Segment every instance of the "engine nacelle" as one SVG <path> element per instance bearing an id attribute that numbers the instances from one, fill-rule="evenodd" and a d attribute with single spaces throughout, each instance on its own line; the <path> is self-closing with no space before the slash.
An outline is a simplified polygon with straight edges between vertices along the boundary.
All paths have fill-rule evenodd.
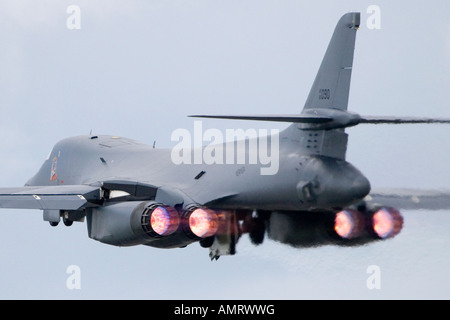
<path id="1" fill-rule="evenodd" d="M 357 210 L 356 208 L 347 208 L 336 213 L 330 212 L 305 212 L 273 211 L 266 219 L 267 233 L 269 238 L 276 241 L 296 247 L 315 247 L 328 244 L 344 246 L 354 246 L 363 245 L 371 242 L 394 237 L 401 232 L 403 224 L 403 219 L 399 211 L 393 208 L 387 207 L 373 207 L 375 208 Z"/>
<path id="2" fill-rule="evenodd" d="M 196 206 L 191 206 L 184 210 L 180 210 L 181 214 L 173 207 L 152 201 L 127 201 L 93 209 L 87 214 L 88 232 L 89 237 L 104 243 L 119 246 L 130 246 L 142 244 L 160 248 L 173 248 L 185 246 L 195 241 L 215 235 L 219 228 L 219 217 L 218 212 L 207 208 Z"/>
<path id="3" fill-rule="evenodd" d="M 128 202 L 123 202 L 99 208 L 95 208 L 87 215 L 88 229 L 89 237 L 104 243 L 119 246 L 129 246 L 141 244 L 147 244 L 157 240 L 162 237 L 172 235 L 179 230 L 180 219 L 177 211 L 172 207 L 157 203 L 145 201 L 141 202 L 133 201 Z"/>

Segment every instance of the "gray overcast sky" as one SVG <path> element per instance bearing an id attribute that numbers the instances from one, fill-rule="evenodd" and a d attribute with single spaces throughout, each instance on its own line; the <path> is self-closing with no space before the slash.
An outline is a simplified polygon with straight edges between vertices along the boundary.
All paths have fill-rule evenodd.
<path id="1" fill-rule="evenodd" d="M 20 186 L 37 171 L 53 145 L 62 138 L 87 133 L 121 135 L 161 147 L 171 147 L 170 134 L 177 128 L 191 129 L 194 121 L 185 115 L 199 113 L 295 113 L 301 110 L 337 21 L 347 11 L 361 11 L 362 23 L 357 36 L 349 109 L 364 115 L 438 116 L 450 118 L 450 3 L 446 0 L 418 1 L 275 1 L 263 0 L 217 1 L 122 1 L 0 0 L 0 150 L 0 187 Z M 116 248 L 88 239 L 85 223 L 76 223 L 71 227 L 50 228 L 42 219 L 41 211 L 1 210 L 0 215 L 0 298 L 123 299 L 185 299 L 208 298 L 239 299 L 362 298 L 450 298 L 448 271 L 450 264 L 450 218 L 447 212 L 405 212 L 405 229 L 395 239 L 358 248 L 325 247 L 310 249 L 294 249 L 271 241 L 254 248 L 245 236 L 238 244 L 238 255 L 210 263 L 207 250 L 195 244 L 184 249 L 162 250 L 144 247 Z M 373 187 L 406 187 L 450 189 L 449 150 L 450 126 L 361 126 L 349 129 L 350 138 L 347 159 L 358 167 L 371 181 Z M 251 123 L 203 120 L 204 128 L 284 128 L 282 124 Z M 81 290 L 68 290 L 66 268 L 75 264 L 81 269 Z M 369 265 L 381 267 L 381 290 L 369 290 L 366 285 Z M 80 7 L 81 30 L 69 30 L 66 25 L 69 4 Z M 369 5 L 377 5 L 381 10 L 380 30 L 366 27 Z"/>

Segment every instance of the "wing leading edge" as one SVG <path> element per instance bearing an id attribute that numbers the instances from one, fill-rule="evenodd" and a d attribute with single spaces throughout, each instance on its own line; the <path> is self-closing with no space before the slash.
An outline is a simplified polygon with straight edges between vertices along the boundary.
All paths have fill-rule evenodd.
<path id="1" fill-rule="evenodd" d="M 0 208 L 34 209 L 49 210 L 78 210 L 85 207 L 95 206 L 101 202 L 101 188 L 87 185 L 69 185 L 67 186 L 41 186 L 31 187 L 9 188 L 0 188 Z"/>
<path id="2" fill-rule="evenodd" d="M 0 188 L 0 208 L 34 209 L 47 210 L 80 210 L 85 208 L 94 207 L 105 205 L 112 203 L 126 201 L 136 201 L 151 200 L 155 199 L 158 187 L 151 185 L 135 181 L 121 180 L 108 180 L 89 185 L 69 185 L 47 186 L 29 186 L 14 188 Z"/>
<path id="3" fill-rule="evenodd" d="M 435 190 L 398 189 L 384 189 L 380 190 L 374 190 L 366 197 L 365 201 L 377 204 L 381 204 L 394 207 L 398 209 L 413 210 L 419 210 L 423 209 L 428 210 L 441 210 L 450 209 L 450 190 L 439 191 Z"/>

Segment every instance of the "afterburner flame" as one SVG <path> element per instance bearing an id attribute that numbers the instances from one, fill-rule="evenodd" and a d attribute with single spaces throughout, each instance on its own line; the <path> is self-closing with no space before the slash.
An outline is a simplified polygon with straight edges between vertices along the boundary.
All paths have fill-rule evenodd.
<path id="1" fill-rule="evenodd" d="M 219 225 L 218 221 L 218 217 L 216 213 L 212 210 L 204 208 L 197 208 L 190 214 L 189 219 L 189 226 L 193 234 L 201 238 L 205 238 L 216 234 Z"/>
<path id="2" fill-rule="evenodd" d="M 378 236 L 383 239 L 393 237 L 398 234 L 401 230 L 403 225 L 403 219 L 399 212 L 392 208 L 381 208 L 373 215 L 372 220 L 373 229 Z"/>
<path id="3" fill-rule="evenodd" d="M 153 210 L 151 214 L 150 225 L 153 231 L 159 235 L 164 236 L 169 235 L 176 231 L 178 227 L 179 223 L 179 219 L 178 214 L 174 208 L 162 206 L 158 206 Z"/>
<path id="4" fill-rule="evenodd" d="M 341 238 L 350 239 L 360 236 L 364 226 L 363 223 L 363 218 L 360 212 L 355 210 L 347 209 L 337 213 L 335 218 L 335 222 L 334 229 Z"/>

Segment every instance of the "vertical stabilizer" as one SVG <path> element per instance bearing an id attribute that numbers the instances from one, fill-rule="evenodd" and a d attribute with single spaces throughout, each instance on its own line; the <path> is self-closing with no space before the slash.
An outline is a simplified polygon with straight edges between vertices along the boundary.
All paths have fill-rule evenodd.
<path id="1" fill-rule="evenodd" d="M 351 75 L 353 64 L 353 59 L 355 46 L 356 34 L 360 24 L 360 12 L 351 12 L 342 16 L 337 24 L 305 104 L 302 114 L 307 115 L 328 115 L 336 121 L 340 111 L 342 116 L 347 115 Z M 346 154 L 348 137 L 343 128 L 319 130 L 312 130 L 313 126 L 295 123 L 284 132 L 294 141 L 298 141 L 297 148 L 300 148 L 304 153 L 314 155 L 321 155 L 341 159 L 345 159 Z"/>
<path id="2" fill-rule="evenodd" d="M 333 108 L 347 111 L 351 75 L 353 63 L 353 58 L 355 45 L 356 31 L 359 27 L 360 23 L 360 13 L 356 12 L 353 12 L 343 15 L 337 24 L 318 72 L 305 104 L 304 109 L 319 108 Z"/>

